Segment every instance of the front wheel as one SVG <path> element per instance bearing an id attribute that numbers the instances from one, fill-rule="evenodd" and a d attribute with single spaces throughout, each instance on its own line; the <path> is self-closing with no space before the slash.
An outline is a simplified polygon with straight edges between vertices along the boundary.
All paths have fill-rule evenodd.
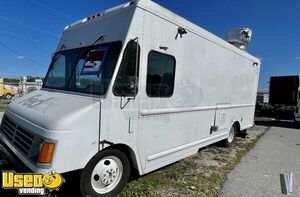
<path id="1" fill-rule="evenodd" d="M 108 149 L 98 153 L 86 166 L 83 170 L 81 176 L 80 184 L 81 190 L 83 196 L 114 196 L 120 192 L 123 188 L 127 182 L 129 178 L 131 169 L 129 160 L 125 154 L 121 151 L 113 149 Z"/>
<path id="2" fill-rule="evenodd" d="M 9 93 L 5 95 L 5 97 L 7 100 L 11 100 L 13 96 L 13 95 Z"/>

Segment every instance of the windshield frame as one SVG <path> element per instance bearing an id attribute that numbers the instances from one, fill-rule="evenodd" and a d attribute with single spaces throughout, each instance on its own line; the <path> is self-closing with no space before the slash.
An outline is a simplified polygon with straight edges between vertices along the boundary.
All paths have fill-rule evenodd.
<path id="1" fill-rule="evenodd" d="M 123 42 L 119 40 L 120 41 L 115 41 L 103 43 L 95 45 L 91 45 L 82 47 L 69 49 L 55 52 L 52 58 L 43 83 L 42 88 L 52 90 L 56 90 L 85 94 L 96 96 L 102 96 L 106 95 L 112 81 L 115 70 L 116 70 L 123 47 Z M 79 60 L 80 60 L 84 52 L 93 50 L 99 48 L 108 47 L 112 45 L 115 45 L 115 49 L 118 53 L 115 55 L 114 60 L 115 64 L 114 64 L 108 81 L 105 89 L 101 92 L 97 92 L 89 91 L 91 92 L 81 91 L 77 89 L 75 90 L 72 88 L 70 88 L 70 84 L 73 79 L 76 78 L 75 76 Z M 50 75 L 54 65 L 55 65 L 56 61 L 60 56 L 58 55 L 75 50 L 79 50 L 75 59 L 74 57 L 74 65 L 71 65 L 71 70 L 69 78 L 65 77 L 65 84 L 63 87 L 59 87 L 47 86 L 46 83 L 49 76 Z M 104 61 L 104 63 L 103 68 L 107 66 L 107 62 Z M 101 79 L 100 83 L 103 85 L 104 82 Z M 103 71 L 102 69 L 101 72 Z"/>

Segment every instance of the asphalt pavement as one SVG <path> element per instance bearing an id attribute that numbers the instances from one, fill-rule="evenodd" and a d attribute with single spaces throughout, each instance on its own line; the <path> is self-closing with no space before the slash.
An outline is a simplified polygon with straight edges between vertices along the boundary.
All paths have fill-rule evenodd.
<path id="1" fill-rule="evenodd" d="M 244 156 L 239 164 L 229 174 L 219 194 L 219 197 L 262 196 L 286 196 L 286 192 L 287 188 L 284 179 L 280 179 L 280 174 L 287 174 L 291 172 L 293 176 L 293 196 L 300 196 L 300 129 L 294 128 L 293 122 L 285 121 L 282 121 L 275 123 L 265 135 L 261 137 L 253 149 Z"/>

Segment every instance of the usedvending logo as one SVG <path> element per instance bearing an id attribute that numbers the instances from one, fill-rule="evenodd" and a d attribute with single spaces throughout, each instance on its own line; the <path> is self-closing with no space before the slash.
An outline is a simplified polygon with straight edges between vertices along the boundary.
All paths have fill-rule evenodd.
<path id="1" fill-rule="evenodd" d="M 52 171 L 45 174 L 25 173 L 17 173 L 14 171 L 2 171 L 2 188 L 5 189 L 17 189 L 19 195 L 45 195 L 48 191 L 50 192 L 54 190 L 58 190 L 62 184 L 65 180 L 63 178 L 59 173 Z"/>

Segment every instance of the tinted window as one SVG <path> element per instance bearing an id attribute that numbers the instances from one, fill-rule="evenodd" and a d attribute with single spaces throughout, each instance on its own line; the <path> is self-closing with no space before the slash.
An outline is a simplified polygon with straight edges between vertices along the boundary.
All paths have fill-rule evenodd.
<path id="1" fill-rule="evenodd" d="M 68 80 L 71 75 L 72 71 L 72 65 L 75 64 L 76 59 L 79 53 L 80 52 L 73 50 L 69 50 L 71 51 L 61 52 L 62 53 L 56 55 L 53 59 L 52 67 L 45 81 L 45 85 L 48 87 L 58 88 L 62 88 L 66 87 Z"/>
<path id="2" fill-rule="evenodd" d="M 115 82 L 113 91 L 116 96 L 134 96 L 136 95 L 138 86 L 137 87 L 138 82 L 139 66 L 139 51 L 136 49 L 140 50 L 140 49 L 137 42 L 131 42 L 133 41 L 129 42 L 125 50 L 118 74 Z"/>
<path id="3" fill-rule="evenodd" d="M 105 75 L 106 75 L 104 67 L 104 60 L 107 55 L 108 48 L 100 48 L 102 47 L 91 50 L 83 50 L 77 62 L 75 71 L 71 81 L 68 87 L 74 91 L 83 92 L 88 92 L 98 94 L 103 91 L 104 85 L 106 83 L 107 79 L 105 79 Z M 109 76 L 112 74 L 110 72 Z"/>
<path id="4" fill-rule="evenodd" d="M 168 97 L 172 96 L 174 90 L 175 68 L 175 58 L 172 56 L 153 51 L 151 51 L 148 56 L 147 80 L 146 89 L 147 95 L 151 97 Z"/>

